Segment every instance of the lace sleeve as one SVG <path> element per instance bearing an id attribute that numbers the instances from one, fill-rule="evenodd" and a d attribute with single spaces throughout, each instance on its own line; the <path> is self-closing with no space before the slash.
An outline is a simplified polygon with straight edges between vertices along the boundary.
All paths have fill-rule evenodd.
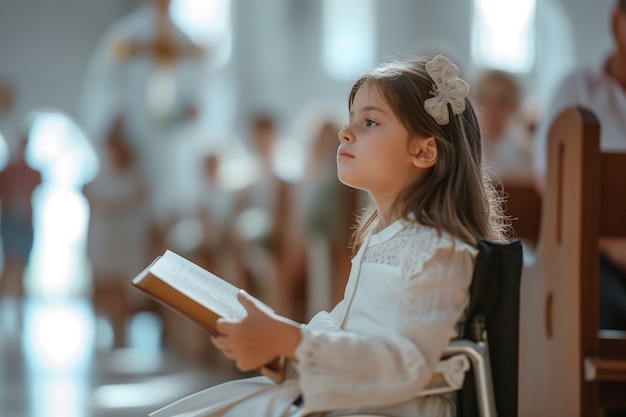
<path id="1" fill-rule="evenodd" d="M 436 250 L 431 258 L 424 261 L 421 267 L 417 263 L 407 267 L 410 271 L 404 292 L 404 296 L 399 301 L 398 328 L 401 333 L 414 335 L 414 341 L 420 342 L 425 334 L 431 335 L 427 343 L 419 343 L 423 355 L 427 363 L 434 364 L 440 359 L 443 352 L 449 343 L 457 334 L 457 325 L 469 303 L 469 288 L 472 276 L 476 252 L 474 248 L 463 244 L 463 247 L 449 247 Z M 459 255 L 459 249 L 464 255 Z"/>
<path id="2" fill-rule="evenodd" d="M 314 411 L 358 407 L 381 406 L 410 400 L 428 383 L 444 349 L 455 334 L 456 324 L 469 302 L 469 289 L 476 250 L 467 244 L 436 246 L 415 268 L 413 262 L 404 265 L 404 287 L 398 302 L 398 322 L 390 324 L 385 333 L 361 334 L 344 331 L 325 332 L 310 328 L 303 328 L 303 340 L 296 352 L 299 360 L 300 384 L 303 392 L 306 409 Z"/>

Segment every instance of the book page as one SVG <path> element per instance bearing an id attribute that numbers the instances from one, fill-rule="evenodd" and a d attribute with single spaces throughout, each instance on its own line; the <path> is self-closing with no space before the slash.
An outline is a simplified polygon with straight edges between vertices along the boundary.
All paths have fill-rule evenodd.
<path id="1" fill-rule="evenodd" d="M 238 288 L 172 251 L 167 250 L 161 258 L 151 266 L 150 272 L 177 290 L 200 304 L 205 306 L 222 317 L 237 320 L 242 319 L 246 316 L 246 312 L 242 305 L 237 301 Z"/>

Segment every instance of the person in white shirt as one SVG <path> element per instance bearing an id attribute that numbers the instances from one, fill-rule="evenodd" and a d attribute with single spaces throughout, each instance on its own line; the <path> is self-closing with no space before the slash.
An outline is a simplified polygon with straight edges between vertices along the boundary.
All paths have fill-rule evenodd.
<path id="1" fill-rule="evenodd" d="M 596 65 L 577 69 L 565 77 L 556 89 L 549 108 L 554 110 L 553 114 L 546 117 L 538 127 L 535 138 L 535 155 L 534 170 L 538 187 L 543 191 L 545 184 L 546 147 L 547 131 L 554 117 L 566 107 L 575 105 L 584 107 L 592 111 L 600 122 L 600 148 L 606 152 L 615 151 L 626 152 L 626 0 L 617 0 L 611 15 L 611 27 L 614 40 L 614 49 Z M 626 330 L 626 239 L 602 239 L 600 243 L 601 254 L 600 279 L 600 328 L 609 329 Z"/>
<path id="2" fill-rule="evenodd" d="M 101 158 L 106 154 L 104 149 L 108 134 L 121 117 L 123 127 L 120 134 L 136 156 L 135 164 L 148 183 L 148 193 L 145 203 L 152 230 L 150 241 L 154 248 L 150 251 L 156 256 L 168 245 L 171 228 L 181 219 L 191 217 L 198 202 L 197 190 L 200 185 L 201 159 L 198 152 L 198 141 L 201 134 L 198 114 L 203 112 L 205 101 L 203 85 L 206 77 L 206 51 L 198 46 L 175 24 L 169 13 L 170 0 L 142 0 L 134 10 L 111 25 L 100 38 L 86 67 L 81 102 L 81 124 Z"/>

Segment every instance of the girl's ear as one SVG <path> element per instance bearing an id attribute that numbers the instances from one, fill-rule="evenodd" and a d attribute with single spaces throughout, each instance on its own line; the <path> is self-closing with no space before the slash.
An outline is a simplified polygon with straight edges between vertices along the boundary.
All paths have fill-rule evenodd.
<path id="1" fill-rule="evenodd" d="M 427 169 L 433 167 L 437 160 L 437 147 L 435 138 L 431 136 L 427 138 L 417 138 L 412 141 L 412 146 L 411 153 L 414 166 L 421 169 Z"/>

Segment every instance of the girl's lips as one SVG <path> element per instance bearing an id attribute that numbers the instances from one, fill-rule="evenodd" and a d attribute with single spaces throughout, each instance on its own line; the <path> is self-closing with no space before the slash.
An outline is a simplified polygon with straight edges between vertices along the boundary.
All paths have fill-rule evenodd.
<path id="1" fill-rule="evenodd" d="M 339 150 L 337 154 L 337 158 L 353 158 L 355 157 L 351 154 L 345 151 L 341 150 Z"/>

